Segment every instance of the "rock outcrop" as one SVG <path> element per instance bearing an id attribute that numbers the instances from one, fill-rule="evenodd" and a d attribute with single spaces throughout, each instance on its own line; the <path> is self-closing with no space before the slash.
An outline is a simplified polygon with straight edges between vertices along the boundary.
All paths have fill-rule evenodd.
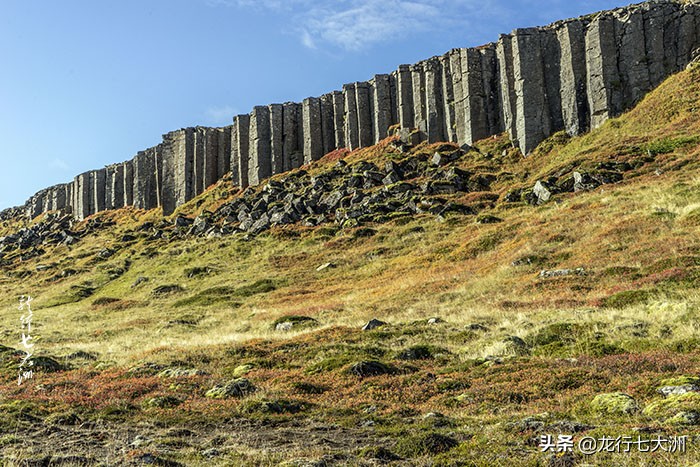
<path id="1" fill-rule="evenodd" d="M 235 116 L 232 125 L 222 128 L 185 128 L 165 134 L 161 144 L 138 153 L 132 160 L 80 174 L 72 182 L 47 188 L 30 197 L 22 209 L 30 219 L 49 211 L 64 211 L 81 220 L 99 211 L 129 206 L 145 209 L 161 208 L 166 216 L 230 172 L 238 188 L 259 184 L 266 178 L 317 160 L 334 149 L 368 147 L 386 137 L 390 127 L 419 130 L 429 142 L 445 141 L 464 145 L 505 131 L 526 156 L 551 133 L 564 130 L 571 135 L 581 134 L 630 108 L 668 76 L 680 70 L 700 54 L 700 1 L 658 0 L 560 22 L 541 28 L 518 29 L 482 47 L 454 49 L 445 54 L 411 65 L 402 65 L 390 74 L 378 74 L 368 81 L 346 84 L 339 90 L 301 102 L 256 106 L 250 114 Z"/>

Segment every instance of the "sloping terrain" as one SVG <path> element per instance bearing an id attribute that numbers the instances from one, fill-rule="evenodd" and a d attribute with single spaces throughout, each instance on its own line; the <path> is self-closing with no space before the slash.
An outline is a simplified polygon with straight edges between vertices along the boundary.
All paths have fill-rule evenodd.
<path id="1" fill-rule="evenodd" d="M 15 217 L 0 221 L 1 249 L 0 454 L 7 465 L 155 464 L 160 465 L 433 465 L 689 465 L 700 461 L 700 345 L 698 316 L 700 272 L 700 66 L 671 77 L 630 112 L 577 139 L 555 134 L 526 159 L 503 136 L 484 140 L 468 151 L 449 144 L 415 144 L 392 137 L 369 149 L 331 153 L 318 162 L 238 194 L 225 179 L 165 219 L 153 213 L 128 209 L 102 213 L 78 223 L 51 213 L 27 223 Z M 540 452 L 540 435 L 602 436 L 689 437 L 686 452 L 565 453 Z M 18 386 L 17 369 L 21 357 L 19 296 L 34 296 L 35 375 Z M 361 329 L 372 318 L 383 322 L 372 329 Z"/>

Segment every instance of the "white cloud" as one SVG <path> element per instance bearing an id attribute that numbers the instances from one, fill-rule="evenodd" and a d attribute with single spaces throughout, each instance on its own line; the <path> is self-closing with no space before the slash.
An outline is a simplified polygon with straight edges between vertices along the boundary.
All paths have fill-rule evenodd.
<path id="1" fill-rule="evenodd" d="M 376 43 L 383 42 L 408 35 L 412 33 L 458 27 L 467 29 L 472 23 L 474 18 L 478 18 L 489 9 L 493 12 L 495 0 L 297 0 L 206 0 L 211 5 L 224 5 L 242 8 L 264 9 L 282 13 L 290 18 L 290 24 L 295 24 L 295 30 L 304 46 L 313 49 L 323 44 L 339 47 L 348 50 L 360 50 Z"/>
<path id="2" fill-rule="evenodd" d="M 210 107 L 205 110 L 205 118 L 207 119 L 207 123 L 217 125 L 228 125 L 232 123 L 233 116 L 239 113 L 235 108 L 227 105 L 226 106 L 214 107 Z"/>
<path id="3" fill-rule="evenodd" d="M 49 162 L 49 167 L 53 169 L 58 169 L 64 171 L 70 170 L 70 167 L 67 162 L 62 159 L 58 158 L 55 158 Z"/>

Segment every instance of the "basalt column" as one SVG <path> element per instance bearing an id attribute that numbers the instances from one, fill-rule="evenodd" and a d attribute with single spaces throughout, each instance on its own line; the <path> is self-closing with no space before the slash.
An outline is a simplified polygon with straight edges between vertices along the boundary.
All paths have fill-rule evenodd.
<path id="1" fill-rule="evenodd" d="M 516 139 L 521 150 L 524 154 L 528 154 L 543 140 L 551 134 L 551 124 L 549 106 L 546 95 L 546 87 L 540 31 L 533 28 L 515 30 L 513 36 L 513 59 L 516 101 Z"/>
<path id="2" fill-rule="evenodd" d="M 426 102 L 425 75 L 424 72 L 423 63 L 421 62 L 410 67 L 411 71 L 413 106 L 414 126 L 423 132 L 427 131 Z"/>
<path id="3" fill-rule="evenodd" d="M 271 174 L 283 173 L 285 164 L 284 159 L 284 148 L 283 144 L 284 140 L 284 119 L 283 110 L 284 108 L 282 104 L 272 104 L 269 106 L 270 130 L 270 168 Z"/>
<path id="4" fill-rule="evenodd" d="M 561 100 L 563 127 L 569 135 L 574 136 L 587 131 L 589 122 L 588 103 L 586 85 L 586 58 L 584 42 L 584 27 L 581 21 L 576 20 L 564 23 L 557 33 L 561 48 L 560 80 L 561 86 Z"/>
<path id="5" fill-rule="evenodd" d="M 233 183 L 241 188 L 245 188 L 249 186 L 248 177 L 249 134 L 250 124 L 250 116 L 246 114 L 239 115 L 234 118 L 234 123 L 231 135 L 231 167 Z"/>
<path id="6" fill-rule="evenodd" d="M 345 139 L 346 147 L 351 150 L 357 149 L 360 145 L 358 122 L 355 83 L 343 85 L 345 120 Z"/>
<path id="7" fill-rule="evenodd" d="M 194 197 L 194 131 L 193 127 L 164 134 L 162 157 L 163 165 L 163 176 L 162 203 L 164 215 L 169 215 L 179 206 L 185 203 Z M 125 189 L 132 185 L 125 184 Z"/>
<path id="8" fill-rule="evenodd" d="M 217 147 L 218 145 L 218 173 L 217 180 L 231 172 L 231 166 L 230 166 L 232 147 L 231 149 L 232 137 L 232 126 L 226 126 L 226 127 L 218 129 L 217 133 L 218 139 Z"/>
<path id="9" fill-rule="evenodd" d="M 513 38 L 509 35 L 501 35 L 497 43 L 496 51 L 500 75 L 499 85 L 500 89 L 501 114 L 504 130 L 508 132 L 515 146 L 519 143 L 515 140 L 516 130 L 517 108 L 517 102 L 515 90 L 515 78 L 513 58 Z"/>
<path id="10" fill-rule="evenodd" d="M 271 175 L 271 141 L 270 118 L 270 109 L 266 106 L 255 106 L 252 112 L 250 119 L 248 181 L 250 185 L 257 185 L 264 179 Z"/>
<path id="11" fill-rule="evenodd" d="M 91 188 L 90 214 L 92 214 L 105 210 L 105 175 L 106 177 L 105 169 L 99 169 L 90 172 Z"/>
<path id="12" fill-rule="evenodd" d="M 107 172 L 106 176 L 108 189 L 106 199 L 107 209 L 116 209 L 124 207 L 124 164 L 113 164 L 106 168 Z"/>
<path id="13" fill-rule="evenodd" d="M 123 179 L 124 193 L 123 206 L 132 206 L 134 201 L 133 196 L 133 165 L 132 161 L 126 161 L 122 163 L 123 167 Z"/>
<path id="14" fill-rule="evenodd" d="M 334 130 L 335 148 L 342 148 L 346 146 L 345 139 L 345 99 L 341 91 L 334 91 L 332 94 L 332 99 L 334 122 Z"/>
<path id="15" fill-rule="evenodd" d="M 471 48 L 469 49 L 463 49 L 461 55 L 463 97 L 464 129 L 464 143 L 471 144 L 476 141 L 491 135 L 487 113 L 487 99 L 484 87 L 484 81 L 482 71 L 482 64 L 481 55 L 478 49 Z"/>
<path id="16" fill-rule="evenodd" d="M 294 168 L 301 166 L 303 162 L 303 140 L 301 128 L 301 104 L 289 102 L 283 105 L 283 122 L 282 133 L 283 167 L 284 171 L 288 171 Z"/>
<path id="17" fill-rule="evenodd" d="M 196 127 L 193 132 L 194 140 L 194 149 L 192 171 L 192 178 L 193 180 L 191 198 L 195 197 L 200 193 L 204 191 L 205 183 L 205 160 L 206 152 L 205 148 L 206 138 L 206 133 L 207 129 L 202 127 Z"/>
<path id="18" fill-rule="evenodd" d="M 332 94 L 326 94 L 320 97 L 321 121 L 321 127 L 323 147 L 323 153 L 324 155 L 336 149 L 337 147 L 335 143 L 335 124 L 333 100 Z"/>
<path id="19" fill-rule="evenodd" d="M 620 76 L 622 108 L 630 108 L 641 100 L 644 95 L 651 89 L 651 85 L 645 44 L 644 25 L 644 19 L 641 11 L 635 11 L 622 18 L 617 17 L 615 24 L 615 42 L 620 50 L 618 62 Z"/>
<path id="20" fill-rule="evenodd" d="M 590 127 L 593 129 L 598 127 L 609 118 L 617 115 L 621 110 L 620 82 L 619 77 L 617 50 L 615 42 L 614 19 L 608 15 L 600 15 L 594 19 L 589 26 L 585 37 L 586 49 L 587 83 L 588 100 L 590 112 Z"/>
<path id="21" fill-rule="evenodd" d="M 367 147 L 373 145 L 374 138 L 373 140 L 371 105 L 370 100 L 369 87 L 370 87 L 368 82 L 357 82 L 355 85 L 356 103 L 357 107 L 358 133 L 359 147 Z"/>
<path id="22" fill-rule="evenodd" d="M 444 128 L 445 123 L 442 84 L 442 71 L 440 61 L 435 57 L 423 62 L 423 74 L 425 82 L 425 113 L 426 125 L 425 129 L 429 142 L 445 141 Z"/>
<path id="23" fill-rule="evenodd" d="M 491 43 L 479 48 L 481 59 L 481 68 L 486 109 L 486 116 L 488 123 L 488 136 L 504 132 L 503 124 L 500 118 L 500 98 L 498 62 L 495 43 Z"/>
<path id="24" fill-rule="evenodd" d="M 219 139 L 220 129 L 214 128 L 207 128 L 204 134 L 204 144 L 203 185 L 200 191 L 200 193 L 204 191 L 209 187 L 217 182 L 222 175 L 219 174 Z"/>
<path id="25" fill-rule="evenodd" d="M 74 185 L 74 214 L 78 220 L 82 220 L 91 215 L 91 189 L 90 191 L 91 181 L 90 172 L 86 172 L 76 176 L 73 183 Z"/>
<path id="26" fill-rule="evenodd" d="M 453 95 L 453 116 L 452 131 L 455 135 L 456 141 L 462 144 L 467 142 L 465 107 L 465 100 L 468 96 L 463 89 L 463 73 L 462 58 L 466 52 L 466 49 L 453 49 L 448 54 L 451 72 L 451 76 Z"/>
<path id="27" fill-rule="evenodd" d="M 442 97 L 444 120 L 444 136 L 446 141 L 453 142 L 457 142 L 455 119 L 454 86 L 454 81 L 452 77 L 452 67 L 449 53 L 439 57 L 442 73 L 441 79 L 442 83 Z M 462 72 L 458 70 L 457 72 Z"/>
<path id="28" fill-rule="evenodd" d="M 304 163 L 307 164 L 320 159 L 323 155 L 323 139 L 321 119 L 321 106 L 320 99 L 312 97 L 304 99 L 302 106 L 303 134 L 304 140 Z"/>
<path id="29" fill-rule="evenodd" d="M 374 144 L 387 137 L 389 127 L 393 124 L 392 117 L 392 108 L 391 91 L 390 76 L 386 74 L 376 75 L 370 83 L 371 88 L 373 123 Z"/>
<path id="30" fill-rule="evenodd" d="M 413 88 L 412 73 L 409 65 L 400 65 L 396 73 L 396 83 L 397 89 L 396 91 L 398 103 L 398 115 L 399 123 L 401 128 L 415 128 L 414 111 Z"/>
<path id="31" fill-rule="evenodd" d="M 156 188 L 157 190 L 155 156 L 156 152 L 154 148 L 150 148 L 145 151 L 139 152 L 133 160 L 133 169 L 134 173 L 133 182 L 133 206 L 139 209 L 151 209 L 157 206 L 157 199 Z"/>

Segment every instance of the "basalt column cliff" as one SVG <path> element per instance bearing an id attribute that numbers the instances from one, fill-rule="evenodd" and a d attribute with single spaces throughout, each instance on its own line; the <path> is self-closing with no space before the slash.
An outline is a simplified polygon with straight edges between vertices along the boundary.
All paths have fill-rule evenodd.
<path id="1" fill-rule="evenodd" d="M 81 219 L 100 211 L 128 206 L 146 209 L 162 207 L 164 215 L 196 196 L 229 172 L 235 185 L 242 188 L 259 183 L 266 178 L 315 160 L 337 148 L 353 149 L 370 146 L 387 136 L 388 128 L 418 129 L 430 141 L 447 141 L 465 144 L 506 131 L 525 155 L 551 134 L 563 130 L 574 136 L 594 128 L 631 107 L 668 76 L 680 70 L 697 57 L 700 44 L 700 1 L 664 1 L 650 2 L 557 23 L 541 28 L 518 29 L 482 47 L 457 49 L 412 65 L 402 65 L 390 74 L 378 74 L 368 81 L 346 84 L 339 90 L 301 102 L 256 106 L 250 114 L 235 116 L 232 125 L 224 128 L 195 127 L 164 134 L 162 143 L 137 154 L 132 160 L 80 174 L 72 182 L 47 188 L 34 195 L 22 208 L 29 218 L 51 210 L 64 210 Z"/>

